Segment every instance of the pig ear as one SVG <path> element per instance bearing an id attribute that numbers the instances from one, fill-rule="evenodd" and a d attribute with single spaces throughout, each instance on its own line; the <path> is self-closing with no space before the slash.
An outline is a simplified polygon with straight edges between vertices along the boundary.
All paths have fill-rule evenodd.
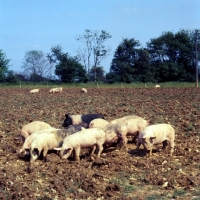
<path id="1" fill-rule="evenodd" d="M 155 131 L 153 131 L 150 136 L 150 139 L 155 139 L 156 137 L 155 133 L 153 132 Z"/>
<path id="2" fill-rule="evenodd" d="M 61 147 L 57 147 L 59 148 L 54 148 L 54 150 L 61 150 Z"/>
<path id="3" fill-rule="evenodd" d="M 67 119 L 69 115 L 67 114 L 65 114 L 65 116 Z"/>

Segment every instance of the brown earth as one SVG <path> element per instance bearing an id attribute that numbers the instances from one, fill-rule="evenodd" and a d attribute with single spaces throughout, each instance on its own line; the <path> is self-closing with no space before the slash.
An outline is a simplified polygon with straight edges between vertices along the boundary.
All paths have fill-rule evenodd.
<path id="1" fill-rule="evenodd" d="M 86 199 L 90 200 L 97 199 L 137 199 L 141 200 L 148 199 L 200 199 L 200 89 L 193 88 L 173 88 L 115 89 L 96 89 L 88 88 L 88 94 L 81 94 L 80 89 L 64 88 L 63 93 L 49 94 L 48 89 L 44 88 L 37 94 L 30 94 L 28 89 L 0 89 L 0 192 L 0 199 L 25 199 L 49 200 Z M 110 120 L 129 115 L 137 115 L 149 120 L 150 124 L 163 123 L 170 123 L 174 126 L 176 133 L 174 156 L 169 157 L 169 147 L 163 152 L 160 145 L 156 145 L 151 159 L 142 148 L 137 154 L 135 150 L 136 145 L 129 140 L 128 147 L 120 150 L 113 148 L 108 148 L 102 155 L 101 159 L 97 159 L 90 157 L 87 150 L 81 150 L 81 160 L 80 164 L 76 163 L 73 159 L 63 160 L 53 151 L 49 152 L 46 163 L 42 159 L 36 160 L 33 172 L 28 173 L 27 168 L 29 161 L 27 157 L 19 158 L 17 153 L 23 145 L 14 139 L 19 135 L 20 128 L 31 121 L 38 120 L 44 121 L 57 128 L 60 128 L 63 121 L 65 113 L 74 114 L 100 113 L 104 115 L 106 120 Z"/>

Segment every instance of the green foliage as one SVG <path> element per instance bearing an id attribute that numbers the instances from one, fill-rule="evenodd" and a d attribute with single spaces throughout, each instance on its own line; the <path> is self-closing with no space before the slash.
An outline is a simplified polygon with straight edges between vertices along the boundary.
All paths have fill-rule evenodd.
<path id="1" fill-rule="evenodd" d="M 133 39 L 123 39 L 122 43 L 118 46 L 115 52 L 114 57 L 111 64 L 110 71 L 110 75 L 107 76 L 107 78 L 112 75 L 112 77 L 115 77 L 111 74 L 115 74 L 116 74 L 115 78 L 119 78 L 118 82 L 122 82 L 129 83 L 134 81 L 133 77 L 135 73 L 135 69 L 134 67 L 136 60 L 137 62 L 138 55 L 138 51 L 136 48 L 141 45 L 140 44 L 139 42 Z"/>
<path id="2" fill-rule="evenodd" d="M 108 83 L 121 82 L 127 83 L 136 82 L 154 82 L 152 83 L 161 82 L 169 82 L 173 81 L 186 82 L 194 82 L 195 80 L 194 38 L 194 32 L 186 30 L 181 30 L 176 33 L 168 32 L 164 32 L 160 37 L 152 39 L 147 44 L 147 48 L 141 48 L 139 41 L 133 39 L 124 39 L 117 48 L 114 55 L 110 69 L 110 72 L 106 76 Z M 197 46 L 200 47 L 200 42 L 198 38 L 198 42 Z M 197 57 L 200 59 L 200 52 Z"/>
<path id="3" fill-rule="evenodd" d="M 91 81 L 95 81 L 95 72 L 96 74 L 96 80 L 99 81 L 104 81 L 105 79 L 104 75 L 105 73 L 105 72 L 102 66 L 97 66 L 96 68 L 94 67 L 93 66 L 90 70 L 90 79 Z"/>
<path id="4" fill-rule="evenodd" d="M 2 49 L 0 49 L 0 82 L 1 82 L 5 81 L 6 75 L 7 72 L 8 74 L 8 71 L 10 59 L 8 59 L 6 58 L 6 54 L 4 53 Z"/>
<path id="5" fill-rule="evenodd" d="M 68 53 L 64 53 L 63 54 L 62 49 L 60 46 L 56 46 L 51 48 L 51 54 L 47 54 L 49 55 L 47 56 L 50 62 L 52 62 L 56 64 L 55 74 L 60 77 L 61 81 L 65 83 L 69 83 L 77 81 L 76 80 L 80 82 L 87 82 L 88 78 L 87 80 L 86 72 L 83 66 L 79 63 L 77 59 L 70 56 L 69 55 Z"/>
<path id="6" fill-rule="evenodd" d="M 193 42 L 191 36 L 187 32 L 183 31 L 179 31 L 178 33 L 167 32 L 163 33 L 159 38 L 151 39 L 149 43 L 147 43 L 147 47 L 151 56 L 151 65 L 157 73 L 157 82 L 178 81 L 191 81 L 191 82 L 195 81 L 195 70 L 194 63 Z"/>
<path id="7" fill-rule="evenodd" d="M 15 83 L 19 82 L 18 78 L 17 77 L 14 73 L 13 70 L 9 70 L 6 75 L 5 81 L 9 83 Z"/>

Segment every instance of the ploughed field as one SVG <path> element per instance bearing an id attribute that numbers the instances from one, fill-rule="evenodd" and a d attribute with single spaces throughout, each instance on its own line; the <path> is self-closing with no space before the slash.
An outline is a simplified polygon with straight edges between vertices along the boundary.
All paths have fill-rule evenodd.
<path id="1" fill-rule="evenodd" d="M 29 199 L 48 200 L 53 199 L 57 200 L 72 199 L 141 199 L 200 199 L 200 89 L 192 88 L 153 88 L 133 89 L 117 88 L 111 89 L 93 88 L 89 88 L 87 94 L 81 94 L 80 89 L 64 88 L 63 93 L 49 94 L 49 89 L 44 88 L 37 94 L 29 94 L 30 89 L 0 89 L 1 94 L 0 99 L 0 199 Z M 71 157 L 67 160 L 61 160 L 58 154 L 54 151 L 48 152 L 46 163 L 41 158 L 35 162 L 33 172 L 28 173 L 27 168 L 29 161 L 29 157 L 19 158 L 17 153 L 23 144 L 15 140 L 19 133 L 21 127 L 30 122 L 36 120 L 44 121 L 57 128 L 60 128 L 66 114 L 77 114 L 102 113 L 107 121 L 128 115 L 137 115 L 148 120 L 150 124 L 163 123 L 172 123 L 176 132 L 174 156 L 169 156 L 170 149 L 168 145 L 165 151 L 159 151 L 163 145 L 155 145 L 152 158 L 148 156 L 141 145 L 139 153 L 135 151 L 136 145 L 130 140 L 126 148 L 118 149 L 111 147 L 105 150 L 99 160 L 89 156 L 89 149 L 81 149 L 81 161 L 78 165 Z"/>

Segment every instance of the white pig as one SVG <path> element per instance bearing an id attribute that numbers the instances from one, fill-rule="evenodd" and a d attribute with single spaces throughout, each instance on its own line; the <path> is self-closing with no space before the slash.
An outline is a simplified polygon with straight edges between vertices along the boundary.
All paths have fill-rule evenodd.
<path id="1" fill-rule="evenodd" d="M 37 131 L 33 133 L 27 137 L 26 138 L 24 143 L 22 147 L 19 152 L 22 153 L 28 154 L 30 149 L 31 149 L 31 145 L 34 139 L 40 137 L 40 138 L 44 137 L 42 135 L 42 133 L 49 133 L 53 130 L 57 130 L 56 129 L 52 127 L 50 128 L 44 129 Z M 44 140 L 46 139 L 42 139 L 42 141 Z"/>
<path id="2" fill-rule="evenodd" d="M 71 135 L 69 136 L 64 139 L 63 144 L 61 148 L 55 148 L 56 150 L 60 150 L 61 152 L 61 156 L 63 159 L 67 159 L 71 154 L 74 149 L 75 153 L 75 160 L 79 162 L 80 160 L 80 154 L 81 148 L 89 148 L 93 147 L 92 154 L 94 154 L 97 146 L 98 150 L 98 154 L 97 155 L 99 158 L 103 149 L 103 145 L 105 141 L 105 132 L 101 129 L 97 128 L 93 128 L 91 129 L 86 129 L 76 133 L 77 134 Z"/>
<path id="3" fill-rule="evenodd" d="M 101 128 L 101 129 L 105 128 L 105 127 L 109 122 L 104 119 L 100 118 L 98 118 L 93 120 L 92 120 L 89 125 L 89 128 Z"/>
<path id="4" fill-rule="evenodd" d="M 59 88 L 53 88 L 48 91 L 51 93 L 60 93 L 64 90 L 63 89 L 62 87 L 57 87 Z"/>
<path id="5" fill-rule="evenodd" d="M 34 89 L 30 91 L 31 94 L 38 93 L 39 93 L 39 89 Z"/>
<path id="6" fill-rule="evenodd" d="M 52 128 L 54 127 L 49 128 L 34 132 L 33 134 L 27 137 L 23 145 L 22 149 L 20 149 L 20 153 L 26 152 L 24 153 L 27 154 L 27 151 L 25 150 L 29 150 L 31 149 L 31 145 L 34 140 L 36 140 L 34 141 L 40 140 L 41 144 L 42 145 L 38 148 L 40 149 L 44 147 L 49 142 L 47 141 L 46 140 L 46 136 L 50 138 L 51 137 L 53 137 L 56 142 L 61 144 L 64 138 L 69 135 L 73 134 L 80 131 L 84 129 L 84 128 L 79 125 L 71 125 L 67 128 L 65 129 L 60 129 Z"/>
<path id="7" fill-rule="evenodd" d="M 166 124 L 162 123 L 164 124 L 159 124 L 151 125 L 147 127 L 141 131 L 139 133 L 138 139 L 137 146 L 136 150 L 138 150 L 141 144 L 143 145 L 146 150 L 150 150 L 150 157 L 152 154 L 152 149 L 154 144 L 164 143 L 163 144 L 163 148 L 164 150 L 167 144 L 167 141 L 169 141 L 171 148 L 170 155 L 172 155 L 174 151 L 175 129 L 169 124 Z"/>
<path id="8" fill-rule="evenodd" d="M 103 129 L 106 133 L 106 143 L 108 144 L 113 142 L 116 141 L 116 138 L 120 139 L 120 146 L 122 146 L 122 143 L 125 147 L 128 141 L 128 140 L 126 136 L 131 136 L 135 137 L 133 138 L 134 142 L 137 137 L 138 137 L 139 131 L 143 130 L 145 127 L 149 125 L 148 121 L 140 117 L 135 116 L 133 117 L 129 117 L 125 119 L 127 120 L 123 120 L 113 124 L 112 122 L 107 124 L 105 128 Z"/>
<path id="9" fill-rule="evenodd" d="M 160 88 L 160 85 L 155 85 L 155 88 Z"/>
<path id="10" fill-rule="evenodd" d="M 87 93 L 87 89 L 83 88 L 81 89 L 81 93 Z"/>
<path id="11" fill-rule="evenodd" d="M 25 125 L 21 128 L 19 137 L 15 139 L 19 139 L 19 140 L 24 142 L 24 141 L 28 136 L 37 131 L 49 128 L 51 128 L 51 124 L 50 126 L 48 123 L 40 121 L 35 121 L 31 122 Z"/>
<path id="12" fill-rule="evenodd" d="M 43 149 L 43 159 L 46 160 L 46 157 L 48 150 L 52 150 L 55 148 L 61 147 L 63 143 L 63 140 L 64 138 L 81 130 L 81 126 L 77 125 L 76 126 L 72 126 L 68 129 L 59 129 L 51 128 L 38 131 L 27 137 L 22 148 L 21 150 L 20 148 L 20 154 L 23 153 L 28 154 L 30 150 L 31 157 L 30 161 L 29 170 L 32 170 L 32 166 L 34 161 L 39 157 Z"/>
<path id="13" fill-rule="evenodd" d="M 123 122 L 126 120 L 138 117 L 140 116 L 133 115 L 129 115 L 127 116 L 126 116 L 119 118 L 113 120 L 108 123 L 113 124 L 115 124 Z"/>

